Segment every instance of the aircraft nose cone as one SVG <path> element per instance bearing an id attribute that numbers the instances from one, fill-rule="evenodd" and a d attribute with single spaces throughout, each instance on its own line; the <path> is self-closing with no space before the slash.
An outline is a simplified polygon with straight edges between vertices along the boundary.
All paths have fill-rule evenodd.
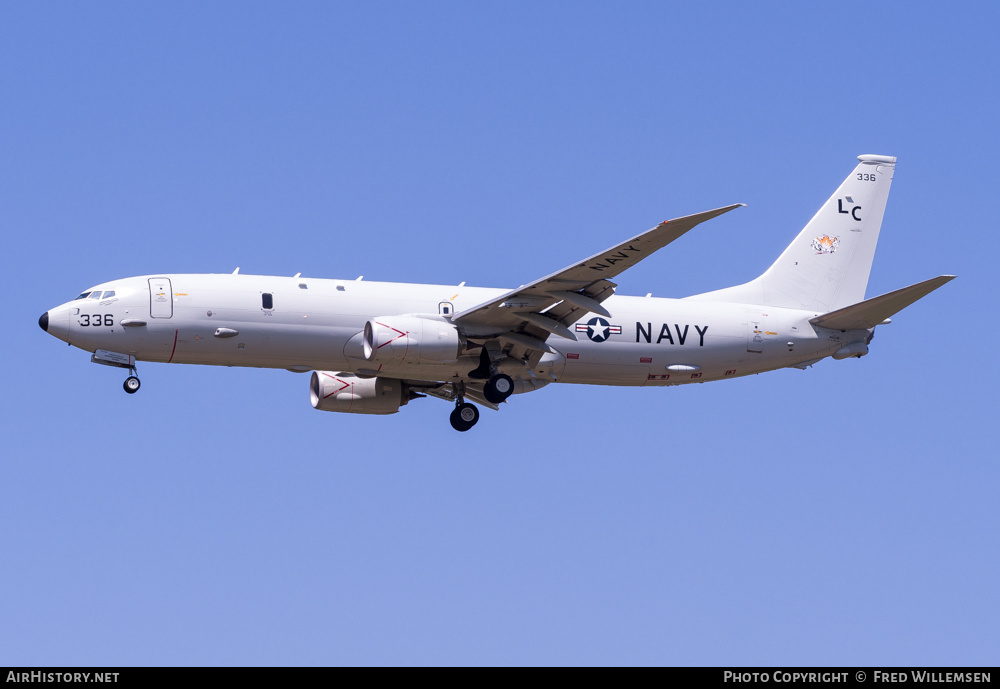
<path id="1" fill-rule="evenodd" d="M 48 332 L 49 320 L 49 313 L 47 310 L 39 319 L 39 325 L 44 331 Z"/>

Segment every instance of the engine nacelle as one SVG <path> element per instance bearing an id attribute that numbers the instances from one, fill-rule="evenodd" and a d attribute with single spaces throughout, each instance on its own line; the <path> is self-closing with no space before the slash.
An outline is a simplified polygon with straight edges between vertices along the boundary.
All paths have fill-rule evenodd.
<path id="1" fill-rule="evenodd" d="M 310 397 L 312 406 L 320 410 L 346 413 L 375 414 L 385 415 L 395 413 L 409 401 L 409 390 L 401 380 L 380 377 L 370 378 L 360 378 L 350 373 L 315 371 L 311 374 L 310 387 Z"/>
<path id="2" fill-rule="evenodd" d="M 859 358 L 868 354 L 869 350 L 868 346 L 864 343 L 859 342 L 848 345 L 836 351 L 832 356 L 835 359 L 839 360 L 852 357 Z"/>
<path id="3" fill-rule="evenodd" d="M 363 334 L 363 349 L 366 360 L 380 364 L 447 364 L 457 361 L 462 345 L 462 340 L 455 326 L 445 321 L 414 316 L 387 316 L 374 318 L 366 322 Z"/>

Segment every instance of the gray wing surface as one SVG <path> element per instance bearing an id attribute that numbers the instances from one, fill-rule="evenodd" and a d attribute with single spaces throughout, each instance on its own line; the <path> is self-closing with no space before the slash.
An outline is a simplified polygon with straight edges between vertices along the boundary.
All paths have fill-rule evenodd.
<path id="1" fill-rule="evenodd" d="M 455 315 L 451 320 L 471 337 L 484 338 L 499 337 L 512 346 L 541 351 L 551 350 L 544 342 L 550 333 L 573 340 L 577 337 L 567 327 L 590 312 L 607 317 L 612 315 L 600 304 L 613 294 L 617 285 L 610 280 L 705 221 L 726 213 L 745 204 L 735 204 L 728 206 L 663 222 L 648 231 L 543 278 L 513 290 L 491 301 L 481 304 Z"/>

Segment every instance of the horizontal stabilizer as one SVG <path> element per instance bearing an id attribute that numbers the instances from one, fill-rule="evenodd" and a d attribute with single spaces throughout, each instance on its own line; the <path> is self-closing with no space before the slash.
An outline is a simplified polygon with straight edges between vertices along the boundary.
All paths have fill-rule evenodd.
<path id="1" fill-rule="evenodd" d="M 956 276 L 946 275 L 931 279 L 824 314 L 811 319 L 810 323 L 816 326 L 837 330 L 865 330 L 875 327 L 896 313 L 955 278 Z"/>

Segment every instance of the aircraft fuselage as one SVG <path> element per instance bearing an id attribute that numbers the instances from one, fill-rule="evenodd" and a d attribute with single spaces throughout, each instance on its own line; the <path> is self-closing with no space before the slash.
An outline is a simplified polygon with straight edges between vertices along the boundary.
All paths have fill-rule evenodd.
<path id="1" fill-rule="evenodd" d="M 450 316 L 501 295 L 508 290 L 476 287 L 226 274 L 179 274 L 127 278 L 99 285 L 92 291 L 115 292 L 109 299 L 78 299 L 47 311 L 47 332 L 86 351 L 106 350 L 131 355 L 137 361 L 274 368 L 298 371 L 332 370 L 371 374 L 374 366 L 364 358 L 359 337 L 367 319 L 413 313 L 447 322 Z M 831 354 L 852 341 L 864 341 L 868 331 L 832 331 L 808 323 L 818 312 L 707 301 L 614 295 L 603 303 L 611 318 L 589 314 L 569 327 L 577 341 L 551 335 L 546 343 L 556 351 L 545 355 L 533 372 L 540 381 L 608 385 L 670 385 L 723 379 L 812 362 Z M 381 365 L 377 374 L 412 379 L 441 380 L 466 377 L 479 355 L 466 352 L 450 364 Z M 508 359 L 499 368 L 515 376 L 525 370 L 522 362 Z"/>

